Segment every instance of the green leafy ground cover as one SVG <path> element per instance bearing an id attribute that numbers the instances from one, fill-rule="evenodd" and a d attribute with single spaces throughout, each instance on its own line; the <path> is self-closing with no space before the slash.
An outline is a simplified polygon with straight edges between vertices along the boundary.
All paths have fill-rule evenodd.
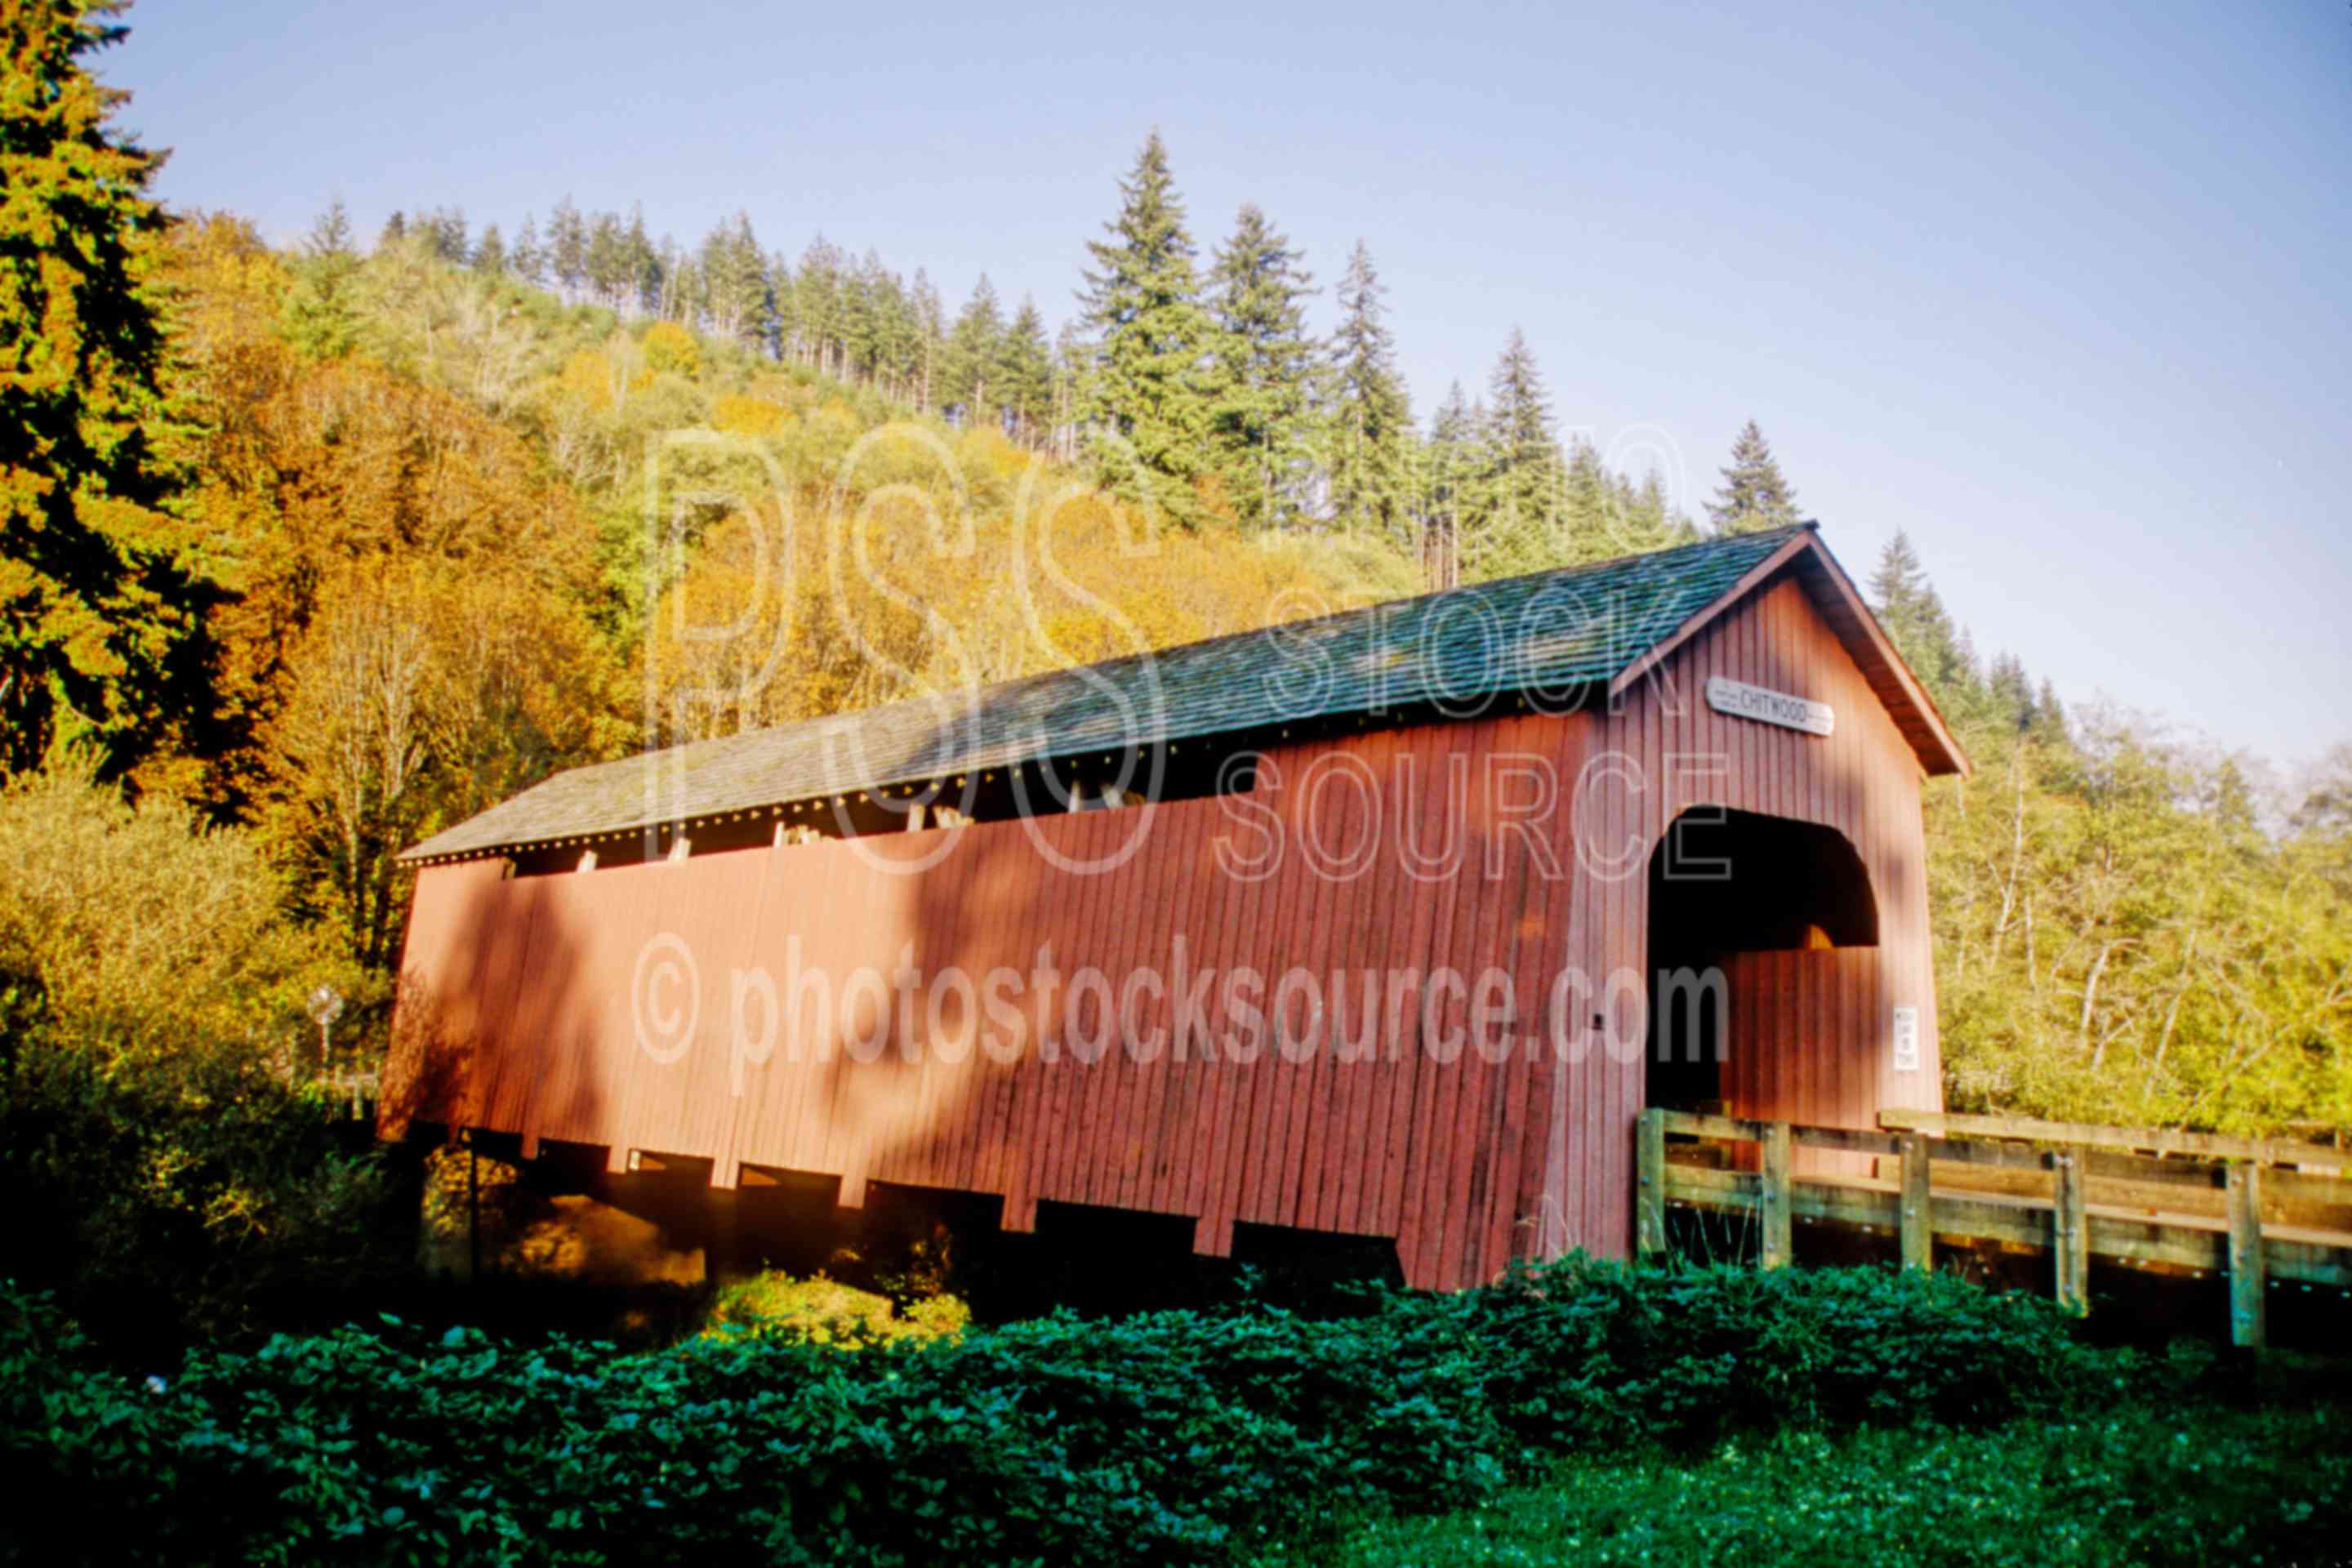
<path id="1" fill-rule="evenodd" d="M 1268 1554 L 1265 1564 L 1318 1563 L 1343 1568 L 1486 1568 L 1529 1564 L 1838 1564 L 1857 1568 L 1939 1568 L 2312 1563 L 2340 1561 L 2352 1546 L 2352 1422 L 2342 1409 L 2247 1411 L 2193 1404 L 2129 1408 L 2084 1421 L 2013 1423 L 1990 1431 L 1867 1430 L 1839 1436 L 1805 1432 L 1729 1440 L 1696 1460 L 1654 1453 L 1572 1459 L 1553 1477 L 1452 1515 L 1376 1523 L 1333 1548 Z"/>
<path id="2" fill-rule="evenodd" d="M 1879 1270 L 1627 1268 L 1577 1259 L 1460 1295 L 1368 1294 L 1352 1315 L 1312 1319 L 1262 1304 L 1092 1321 L 1070 1316 L 850 1346 L 766 1327 L 635 1354 L 572 1339 L 514 1346 L 466 1330 L 427 1334 L 394 1323 L 271 1342 L 254 1352 L 198 1352 L 149 1377 L 97 1362 L 44 1302 L 0 1296 L 0 1454 L 85 1562 L 596 1563 L 708 1561 L 715 1548 L 784 1563 L 1374 1562 L 1424 1542 L 1432 1562 L 1468 1561 L 1491 1521 L 1553 1512 L 1528 1549 L 1645 1519 L 1693 1531 L 1714 1511 L 1816 1496 L 1820 1510 L 1895 1514 L 1931 1488 L 1905 1467 L 1965 1467 L 1972 1442 L 1993 1462 L 2074 1465 L 2093 1492 L 2099 1465 L 2129 1462 L 2120 1495 L 2156 1500 L 2178 1479 L 2144 1413 L 2188 1373 L 2143 1355 L 2092 1347 L 2044 1301 Z M 2231 1475 L 2259 1501 L 2263 1453 L 2300 1428 L 2242 1426 Z M 2281 1478 L 2278 1498 L 2304 1497 L 2313 1529 L 2345 1520 L 2344 1488 L 2294 1493 Z M 1464 1536 L 1381 1534 L 1412 1515 L 1442 1515 Z M 2137 1434 L 2126 1450 L 2063 1439 L 2104 1423 Z M 1695 1535 L 1660 1541 L 1660 1551 L 1736 1550 Z M 1811 1539 L 1791 1521 L 1786 1552 Z"/>

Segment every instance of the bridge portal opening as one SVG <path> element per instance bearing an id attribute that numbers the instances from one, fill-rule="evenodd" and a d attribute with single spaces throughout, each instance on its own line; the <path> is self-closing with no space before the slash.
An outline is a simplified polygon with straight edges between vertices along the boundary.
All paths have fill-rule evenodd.
<path id="1" fill-rule="evenodd" d="M 1740 954 L 1875 946 L 1879 918 L 1865 868 L 1851 843 L 1835 829 L 1791 819 L 1716 807 L 1695 807 L 1677 817 L 1654 847 L 1648 866 L 1648 1031 L 1645 1078 L 1645 1103 L 1675 1109 L 1721 1112 L 1727 1109 L 1726 1057 L 1734 1012 L 1770 1002 L 1754 992 L 1769 967 L 1738 963 Z"/>

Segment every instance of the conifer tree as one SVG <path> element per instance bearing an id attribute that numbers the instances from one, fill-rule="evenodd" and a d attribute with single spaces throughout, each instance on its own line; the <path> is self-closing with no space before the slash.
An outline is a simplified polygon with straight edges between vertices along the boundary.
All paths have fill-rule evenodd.
<path id="1" fill-rule="evenodd" d="M 526 214 L 508 257 L 509 268 L 519 280 L 534 287 L 542 287 L 545 281 L 545 258 L 534 218 Z"/>
<path id="2" fill-rule="evenodd" d="M 314 224 L 304 243 L 302 258 L 296 264 L 294 286 L 289 290 L 281 312 L 281 326 L 294 347 L 309 357 L 324 360 L 341 358 L 358 345 L 359 316 L 353 297 L 360 263 L 352 249 L 352 226 L 339 196 Z"/>
<path id="3" fill-rule="evenodd" d="M 2021 735 L 2032 731 L 2037 724 L 2035 690 L 2020 657 L 2007 651 L 1993 658 L 1986 679 L 1994 721 Z"/>
<path id="4" fill-rule="evenodd" d="M 800 333 L 802 357 L 821 374 L 832 374 L 841 320 L 844 259 L 839 249 L 819 233 L 803 254 L 795 280 L 796 321 Z"/>
<path id="5" fill-rule="evenodd" d="M 1803 521 L 1797 510 L 1793 490 L 1785 479 L 1758 424 L 1751 417 L 1735 441 L 1730 464 L 1722 470 L 1724 484 L 1707 509 L 1717 534 L 1754 532 L 1790 526 Z"/>
<path id="6" fill-rule="evenodd" d="M 1393 341 L 1386 321 L 1385 293 L 1366 245 L 1359 238 L 1336 293 L 1341 317 L 1330 350 L 1331 398 L 1326 461 L 1334 521 L 1339 527 L 1402 541 L 1410 514 L 1412 417 L 1406 391 L 1395 366 Z"/>
<path id="7" fill-rule="evenodd" d="M 1572 561 L 1604 559 L 1620 552 L 1610 546 L 1619 518 L 1619 499 L 1614 479 L 1591 441 L 1580 434 L 1569 443 L 1559 481 L 1559 531 L 1566 558 Z"/>
<path id="8" fill-rule="evenodd" d="M 354 252 L 353 231 L 344 202 L 339 195 L 331 199 L 330 205 L 314 223 L 304 243 L 305 252 L 315 257 L 332 255 L 350 256 Z"/>
<path id="9" fill-rule="evenodd" d="M 1477 447 L 1478 423 L 1457 379 L 1434 415 L 1423 455 L 1422 480 L 1417 496 L 1418 552 L 1425 586 L 1433 590 L 1456 586 L 1460 580 L 1460 540 L 1465 511 L 1471 504 L 1480 459 Z"/>
<path id="10" fill-rule="evenodd" d="M 702 283 L 702 302 L 713 333 L 730 340 L 755 344 L 764 342 L 772 329 L 772 302 L 761 251 L 746 213 L 739 212 L 731 222 L 722 222 L 704 239 L 697 263 Z"/>
<path id="11" fill-rule="evenodd" d="M 625 237 L 615 214 L 599 213 L 588 217 L 583 260 L 584 282 L 594 300 L 616 311 L 624 306 L 631 289 L 630 264 Z"/>
<path id="12" fill-rule="evenodd" d="M 767 255 L 764 276 L 771 310 L 768 352 L 781 362 L 790 356 L 798 320 L 797 283 L 789 258 L 780 250 Z"/>
<path id="13" fill-rule="evenodd" d="M 915 391 L 914 400 L 921 412 L 929 413 L 936 408 L 945 334 L 943 302 L 925 270 L 919 267 L 914 274 L 910 302 L 916 334 L 916 350 L 911 372 Z"/>
<path id="14" fill-rule="evenodd" d="M 467 224 L 462 209 L 452 206 L 436 208 L 419 217 L 412 226 L 423 237 L 435 258 L 452 266 L 466 266 L 470 254 L 467 239 Z"/>
<path id="15" fill-rule="evenodd" d="M 631 222 L 624 239 L 623 262 L 624 268 L 623 304 L 633 305 L 640 313 L 656 310 L 662 289 L 662 272 L 656 247 L 651 243 L 644 224 L 641 204 L 633 205 Z"/>
<path id="16" fill-rule="evenodd" d="M 847 374 L 854 379 L 871 381 L 878 374 L 882 336 L 881 304 L 878 292 L 881 267 L 878 256 L 870 247 L 862 258 L 846 270 L 842 280 L 840 333 Z"/>
<path id="17" fill-rule="evenodd" d="M 1567 558 L 1567 541 L 1561 527 L 1565 465 L 1553 431 L 1553 415 L 1540 370 L 1521 330 L 1515 328 L 1489 378 L 1485 436 L 1486 464 L 1480 487 L 1477 525 L 1464 544 L 1465 575 L 1479 578 L 1511 574 L 1558 563 Z"/>
<path id="18" fill-rule="evenodd" d="M 67 1 L 12 7 L 0 31 L 0 152 L 5 152 L 6 198 L 0 210 L 0 770 L 34 765 L 60 728 L 95 737 L 115 768 L 132 763 L 176 723 L 185 740 L 210 705 L 202 618 L 215 592 L 186 564 L 171 506 L 179 475 L 158 456 L 158 439 L 173 423 L 167 354 L 152 280 L 163 217 L 146 188 L 159 160 L 109 124 L 126 94 L 96 82 L 82 62 L 127 31 L 104 20 L 117 6 Z"/>
<path id="19" fill-rule="evenodd" d="M 1948 717 L 1956 720 L 1976 709 L 1976 658 L 1965 633 L 1958 630 L 1926 574 L 1923 565 L 1906 531 L 1898 531 L 1883 551 L 1871 577 L 1867 596 L 1899 653 L 1926 684 L 1930 696 Z"/>
<path id="20" fill-rule="evenodd" d="M 1033 443 L 1050 417 L 1053 385 L 1052 351 L 1047 339 L 1043 317 L 1033 299 L 1025 296 L 1010 324 L 1000 336 L 994 377 L 1004 405 L 1013 421 L 1015 437 L 1024 443 Z"/>
<path id="21" fill-rule="evenodd" d="M 568 300 L 577 300 L 579 290 L 588 279 L 588 232 L 583 220 L 568 195 L 556 205 L 550 218 L 548 266 L 554 280 Z"/>
<path id="22" fill-rule="evenodd" d="M 946 347 L 946 390 L 942 405 L 958 411 L 966 426 L 978 423 L 1002 403 L 1003 394 L 994 378 L 1003 325 L 999 300 L 989 279 L 983 273 L 950 333 Z"/>
<path id="23" fill-rule="evenodd" d="M 2071 745 L 2072 737 L 2065 710 L 2050 679 L 2045 677 L 2042 682 L 2035 703 L 2035 733 L 2044 742 L 2062 748 Z"/>
<path id="24" fill-rule="evenodd" d="M 390 216 L 381 230 L 376 244 L 377 252 L 383 252 L 399 245 L 407 237 L 406 221 L 402 211 L 395 209 Z"/>
<path id="25" fill-rule="evenodd" d="M 903 400 L 916 373 L 921 350 L 921 330 L 912 298 L 904 279 L 898 273 L 881 268 L 877 260 L 874 284 L 879 329 L 879 352 L 886 373 L 887 395 Z"/>
<path id="26" fill-rule="evenodd" d="M 1116 494 L 1149 502 L 1188 527 L 1201 520 L 1200 483 L 1207 474 L 1208 402 L 1203 383 L 1213 329 L 1200 301 L 1194 244 L 1185 226 L 1184 206 L 1173 188 L 1164 145 L 1155 130 L 1120 185 L 1121 207 L 1101 240 L 1088 242 L 1094 263 L 1080 298 L 1094 342 L 1084 418 L 1098 431 L 1097 459 L 1102 482 Z"/>
<path id="27" fill-rule="evenodd" d="M 1073 463 L 1076 460 L 1079 422 L 1089 395 L 1087 378 L 1091 363 L 1091 350 L 1077 321 L 1065 321 L 1055 337 L 1053 359 L 1052 449 L 1062 463 Z"/>
<path id="28" fill-rule="evenodd" d="M 1295 508 L 1295 471 L 1300 460 L 1321 347 L 1307 331 L 1304 302 L 1315 290 L 1297 252 L 1255 205 L 1245 204 L 1239 211 L 1234 233 L 1215 255 L 1209 279 L 1216 336 L 1211 428 L 1230 501 L 1238 519 L 1255 527 L 1280 525 Z"/>
<path id="29" fill-rule="evenodd" d="M 493 222 L 483 230 L 475 247 L 472 260 L 473 270 L 488 277 L 503 277 L 509 268 L 508 253 L 499 226 Z"/>

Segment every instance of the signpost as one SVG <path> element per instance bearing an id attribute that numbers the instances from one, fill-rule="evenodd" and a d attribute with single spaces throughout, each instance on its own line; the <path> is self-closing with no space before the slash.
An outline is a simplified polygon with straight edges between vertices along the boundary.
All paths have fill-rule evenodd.
<path id="1" fill-rule="evenodd" d="M 1915 1006 L 1895 1006 L 1892 1017 L 1894 1071 L 1915 1072 L 1921 1070 L 1918 1009 Z"/>
<path id="2" fill-rule="evenodd" d="M 1710 677 L 1705 691 L 1709 707 L 1720 712 L 1824 737 L 1834 732 L 1834 710 L 1829 705 L 1720 677 Z"/>

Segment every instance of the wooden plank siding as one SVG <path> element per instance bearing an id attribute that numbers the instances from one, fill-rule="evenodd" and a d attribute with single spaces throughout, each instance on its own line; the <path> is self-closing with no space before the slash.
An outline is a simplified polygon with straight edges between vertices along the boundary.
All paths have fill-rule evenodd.
<path id="1" fill-rule="evenodd" d="M 714 1184 L 732 1185 L 744 1164 L 836 1175 L 849 1205 L 871 1180 L 1000 1195 L 1007 1228 L 1030 1229 L 1041 1200 L 1192 1216 L 1200 1250 L 1228 1252 L 1236 1224 L 1393 1237 L 1409 1282 L 1444 1289 L 1487 1279 L 1516 1256 L 1630 1249 L 1634 1128 L 1643 1103 L 1643 1037 L 1649 854 L 1676 811 L 1705 802 L 1834 827 L 1860 854 L 1878 905 L 1878 947 L 1743 959 L 1730 1072 L 1738 1114 L 1869 1127 L 1882 1107 L 1940 1108 L 1916 755 L 1791 568 L 1710 621 L 1612 705 L 1562 715 L 1513 707 L 1471 720 L 1272 742 L 1259 790 L 1243 795 L 751 849 L 545 876 L 502 878 L 497 859 L 424 867 L 413 906 L 385 1131 L 421 1120 L 712 1162 Z M 1508 1055 L 1432 1055 L 1417 1001 L 1391 1020 L 1390 974 L 1447 965 L 1472 988 L 1489 965 L 1513 979 Z M 1175 994 L 1137 996 L 1134 1023 L 1160 1044 L 1151 1060 L 1084 1049 L 1120 1011 L 1127 977 L 1149 965 L 1173 989 L 1178 940 L 1191 973 L 1214 969 L 1204 1040 Z M 931 1018 L 930 982 L 951 966 L 981 991 L 1000 966 L 1018 973 L 1025 1048 L 1009 1064 L 982 1049 L 985 1001 Z M 1832 704 L 1837 732 L 1827 739 L 1713 713 L 1702 692 L 1715 674 Z M 1255 1060 L 1235 1060 L 1222 994 L 1239 968 L 1257 970 L 1269 1031 Z M 765 1016 L 736 973 L 766 973 L 780 1020 L 765 1061 L 735 1062 L 733 1016 Z M 1318 1023 L 1302 1005 L 1276 1005 L 1278 976 L 1295 965 L 1345 979 L 1346 996 Z M 1886 1006 L 1920 1008 L 1921 1070 L 1887 1073 Z M 1252 821 L 1277 822 L 1286 852 L 1264 878 L 1234 875 L 1218 855 L 1252 849 Z M 1370 837 L 1375 847 L 1356 877 L 1320 876 L 1302 848 L 1307 833 L 1335 856 Z M 1360 1060 L 1328 1037 L 1362 1031 L 1368 970 L 1378 1050 Z M 1449 992 L 1431 1023 L 1464 1032 L 1481 997 Z M 1587 979 L 1556 1031 L 1549 1004 L 1567 967 Z M 648 1002 L 691 1034 L 641 1043 Z M 1058 981 L 1049 999 L 1026 982 L 1047 946 Z M 833 1016 L 793 978 L 813 968 L 826 974 Z M 1675 758 L 1720 756 L 1722 773 L 1676 778 Z M 693 955 L 691 985 L 659 972 L 682 951 Z M 924 978 L 909 1000 L 893 987 L 902 966 Z M 1432 869 L 1449 844 L 1462 863 Z"/>

